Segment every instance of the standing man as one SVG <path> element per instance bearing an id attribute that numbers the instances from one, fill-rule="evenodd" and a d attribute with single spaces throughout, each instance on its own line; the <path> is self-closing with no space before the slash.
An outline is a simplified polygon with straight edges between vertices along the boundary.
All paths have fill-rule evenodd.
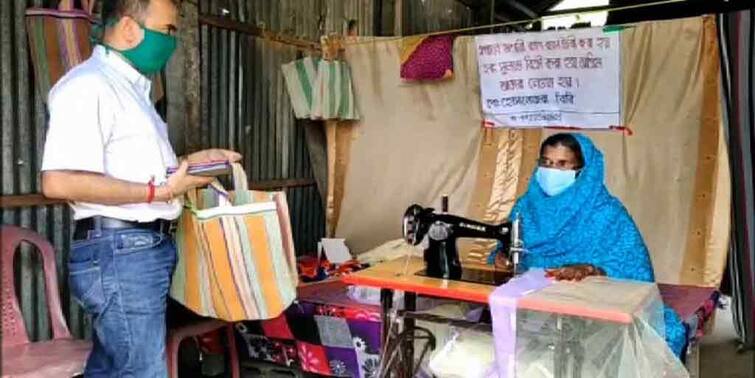
<path id="1" fill-rule="evenodd" d="M 147 76 L 162 70 L 176 47 L 177 0 L 104 0 L 102 16 L 105 27 L 102 43 L 95 47 L 90 58 L 66 74 L 49 93 L 50 120 L 42 167 L 43 192 L 48 197 L 68 200 L 73 208 L 76 227 L 68 264 L 70 289 L 73 295 L 93 320 L 93 349 L 87 362 L 85 377 L 166 377 L 165 348 L 166 326 L 165 322 L 166 300 L 176 256 L 175 247 L 170 234 L 171 222 L 179 216 L 182 206 L 180 196 L 191 188 L 207 185 L 212 179 L 187 175 L 188 161 L 179 163 L 169 142 L 166 124 L 157 113 L 149 97 L 151 84 Z M 238 161 L 241 155 L 227 150 L 204 150 L 188 156 L 187 161 L 227 160 Z M 166 179 L 166 168 L 180 166 L 176 173 Z"/>

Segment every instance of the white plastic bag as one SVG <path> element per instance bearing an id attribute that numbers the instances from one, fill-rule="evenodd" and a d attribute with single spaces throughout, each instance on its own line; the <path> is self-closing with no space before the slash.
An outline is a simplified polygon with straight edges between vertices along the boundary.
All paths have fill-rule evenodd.
<path id="1" fill-rule="evenodd" d="M 349 286 L 348 289 L 347 296 L 354 301 L 364 304 L 377 306 L 381 305 L 380 290 L 381 289 L 363 286 Z M 394 291 L 393 300 L 394 307 L 403 308 L 403 291 Z"/>
<path id="2" fill-rule="evenodd" d="M 436 377 L 445 378 L 485 378 L 494 364 L 494 350 L 492 334 L 474 330 L 463 330 L 452 327 L 447 339 L 431 357 L 428 365 L 429 369 Z"/>

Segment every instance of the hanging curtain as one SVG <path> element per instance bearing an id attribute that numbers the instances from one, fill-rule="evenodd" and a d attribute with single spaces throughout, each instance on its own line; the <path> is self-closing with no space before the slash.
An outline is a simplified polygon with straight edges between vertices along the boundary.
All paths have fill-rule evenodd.
<path id="1" fill-rule="evenodd" d="M 750 348 L 755 347 L 755 216 L 755 179 L 754 175 L 755 155 L 755 70 L 755 9 L 719 15 L 719 34 L 721 50 L 725 108 L 728 114 L 727 130 L 732 178 L 732 213 L 733 221 L 730 259 L 729 263 L 733 298 L 732 310 L 736 329 L 743 346 Z"/>

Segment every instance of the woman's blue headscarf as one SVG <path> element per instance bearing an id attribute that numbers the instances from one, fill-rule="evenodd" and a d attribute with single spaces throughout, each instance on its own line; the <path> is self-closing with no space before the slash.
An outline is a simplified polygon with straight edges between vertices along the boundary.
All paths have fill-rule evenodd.
<path id="1" fill-rule="evenodd" d="M 579 134 L 572 134 L 580 145 L 584 163 L 574 184 L 562 193 L 551 197 L 545 194 L 535 179 L 531 180 L 528 191 L 516 202 L 509 219 L 520 218 L 525 251 L 521 261 L 524 268 L 556 268 L 572 264 L 591 264 L 603 270 L 608 277 L 653 282 L 654 276 L 649 254 L 640 233 L 631 217 L 620 201 L 610 194 L 604 183 L 604 155 L 597 149 L 589 138 Z M 678 356 L 684 346 L 684 329 L 674 312 L 666 308 L 666 327 L 667 341 Z"/>
<path id="2" fill-rule="evenodd" d="M 562 193 L 552 197 L 546 195 L 536 180 L 531 180 L 528 190 L 516 203 L 511 214 L 511 219 L 517 218 L 521 220 L 523 238 L 526 250 L 522 262 L 527 267 L 553 268 L 569 264 L 589 263 L 601 268 L 611 277 L 648 281 L 653 281 L 654 277 L 647 249 L 637 228 L 624 206 L 609 193 L 604 183 L 604 162 L 603 155 L 586 136 L 572 133 L 581 147 L 584 164 L 574 184 Z"/>

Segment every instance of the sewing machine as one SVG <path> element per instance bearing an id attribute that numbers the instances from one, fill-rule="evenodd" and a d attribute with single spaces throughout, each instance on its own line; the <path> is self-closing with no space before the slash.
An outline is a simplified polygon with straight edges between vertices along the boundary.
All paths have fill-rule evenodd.
<path id="1" fill-rule="evenodd" d="M 410 245 L 418 245 L 427 237 L 428 243 L 424 253 L 426 269 L 417 274 L 431 277 L 498 285 L 505 282 L 512 276 L 518 273 L 520 255 L 523 251 L 523 243 L 520 236 L 519 227 L 519 220 L 507 221 L 497 225 L 492 225 L 472 220 L 459 216 L 448 214 L 448 197 L 443 196 L 441 213 L 435 213 L 434 208 L 427 208 L 414 204 L 407 209 L 403 218 L 403 236 Z M 456 240 L 461 238 L 477 238 L 498 240 L 502 243 L 504 256 L 508 259 L 507 264 L 510 268 L 505 270 L 464 268 L 460 264 Z"/>

